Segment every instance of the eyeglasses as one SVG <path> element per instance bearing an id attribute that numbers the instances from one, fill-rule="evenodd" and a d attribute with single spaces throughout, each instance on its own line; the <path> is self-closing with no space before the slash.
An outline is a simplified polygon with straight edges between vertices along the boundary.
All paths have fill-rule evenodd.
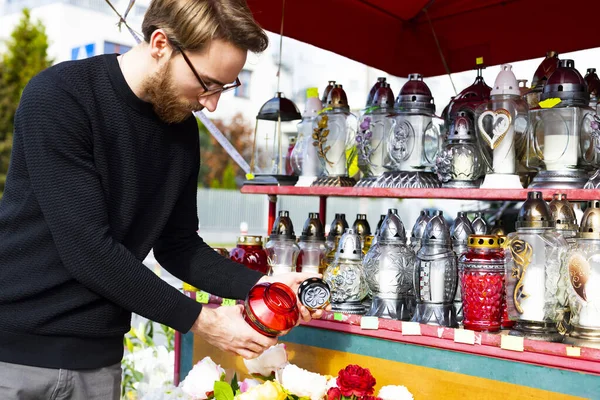
<path id="1" fill-rule="evenodd" d="M 209 89 L 193 66 L 191 62 L 183 50 L 179 46 L 175 45 L 175 48 L 179 51 L 197 79 L 204 90 L 205 91 L 197 95 L 198 98 L 208 97 L 218 93 L 223 93 L 232 90 L 242 85 L 238 77 L 236 80 L 234 83 L 226 84 L 221 87 Z"/>

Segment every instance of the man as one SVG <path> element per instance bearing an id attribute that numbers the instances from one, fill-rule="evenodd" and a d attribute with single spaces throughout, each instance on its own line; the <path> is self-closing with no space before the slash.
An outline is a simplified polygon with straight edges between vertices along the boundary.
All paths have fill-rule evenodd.
<path id="1" fill-rule="evenodd" d="M 244 0 L 153 0 L 141 26 L 145 41 L 124 55 L 104 55 L 85 60 L 61 63 L 42 72 L 28 83 L 16 114 L 13 151 L 0 213 L 0 399 L 119 399 L 123 335 L 129 330 L 132 312 L 186 333 L 189 329 L 220 349 L 248 358 L 255 357 L 277 341 L 256 333 L 242 318 L 240 307 L 204 308 L 167 284 L 141 263 L 152 247 L 159 263 L 178 278 L 212 293 L 228 298 L 243 299 L 254 284 L 271 279 L 217 255 L 196 233 L 198 224 L 196 205 L 197 179 L 200 161 L 197 125 L 192 110 L 215 110 L 221 93 L 240 84 L 236 77 L 245 63 L 247 51 L 262 52 L 268 45 L 267 35 L 255 22 Z M 308 275 L 290 274 L 277 278 L 295 289 Z M 306 309 L 302 309 L 303 320 L 312 317 Z"/>

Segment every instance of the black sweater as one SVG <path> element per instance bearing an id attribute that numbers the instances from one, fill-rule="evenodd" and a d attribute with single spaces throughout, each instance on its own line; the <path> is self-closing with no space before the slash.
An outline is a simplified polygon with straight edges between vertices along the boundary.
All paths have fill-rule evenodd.
<path id="1" fill-rule="evenodd" d="M 119 362 L 123 354 L 123 336 L 130 328 L 131 311 L 185 333 L 189 330 L 201 311 L 200 305 L 163 281 L 141 263 L 152 247 L 160 264 L 178 278 L 214 294 L 229 298 L 243 299 L 261 275 L 217 254 L 197 234 L 198 222 L 196 206 L 199 147 L 198 128 L 193 117 L 180 124 L 167 124 L 160 121 L 149 104 L 136 97 L 127 84 L 114 54 L 58 64 L 44 71 L 31 80 L 24 91 L 16 114 L 13 150 L 4 195 L 0 204 L 0 361 L 51 368 L 84 369 L 104 367 Z"/>

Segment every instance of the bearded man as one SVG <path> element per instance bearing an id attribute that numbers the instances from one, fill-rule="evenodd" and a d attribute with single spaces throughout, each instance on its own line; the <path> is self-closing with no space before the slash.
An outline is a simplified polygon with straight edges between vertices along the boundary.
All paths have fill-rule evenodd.
<path id="1" fill-rule="evenodd" d="M 185 333 L 191 330 L 218 348 L 249 358 L 256 357 L 277 341 L 256 333 L 242 318 L 241 307 L 204 308 L 156 276 L 141 263 L 152 247 L 159 263 L 176 277 L 206 291 L 226 298 L 243 299 L 256 282 L 274 280 L 220 256 L 197 235 L 197 182 L 200 160 L 198 129 L 193 110 L 215 109 L 222 93 L 241 85 L 237 77 L 245 63 L 248 51 L 263 52 L 269 44 L 267 36 L 253 18 L 245 0 L 153 0 L 141 25 L 145 41 L 123 55 L 111 54 L 57 64 L 34 77 L 24 90 L 15 119 L 13 151 L 0 213 L 0 400 L 58 399 L 119 399 L 124 334 L 129 331 L 132 312 Z M 310 275 L 288 274 L 276 278 L 294 289 Z M 309 321 L 311 314 L 302 307 L 302 318 Z"/>

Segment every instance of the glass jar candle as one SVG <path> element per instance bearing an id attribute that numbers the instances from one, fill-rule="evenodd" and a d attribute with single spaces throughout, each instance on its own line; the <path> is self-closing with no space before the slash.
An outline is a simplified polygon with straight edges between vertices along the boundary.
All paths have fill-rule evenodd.
<path id="1" fill-rule="evenodd" d="M 294 327 L 299 319 L 299 312 L 296 295 L 288 286 L 282 283 L 261 283 L 254 286 L 250 291 L 246 299 L 243 314 L 244 320 L 253 328 L 258 332 L 269 337 L 275 337 L 284 332 Z"/>
<path id="2" fill-rule="evenodd" d="M 231 250 L 230 255 L 230 259 L 242 264 L 251 269 L 266 274 L 269 272 L 269 267 L 267 254 L 262 245 L 262 236 L 241 235 L 238 239 L 236 247 Z"/>
<path id="3" fill-rule="evenodd" d="M 477 331 L 486 331 L 490 332 L 499 331 L 501 327 L 504 292 L 504 253 L 502 246 L 504 239 L 493 235 L 471 235 L 468 240 L 468 251 L 459 257 L 459 270 L 463 307 L 463 324 L 465 328 Z"/>

